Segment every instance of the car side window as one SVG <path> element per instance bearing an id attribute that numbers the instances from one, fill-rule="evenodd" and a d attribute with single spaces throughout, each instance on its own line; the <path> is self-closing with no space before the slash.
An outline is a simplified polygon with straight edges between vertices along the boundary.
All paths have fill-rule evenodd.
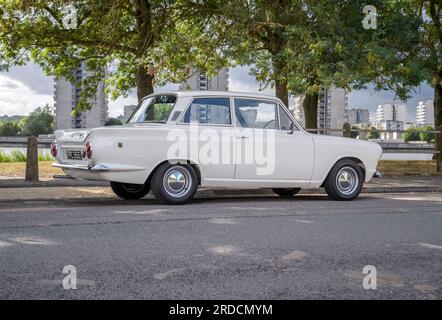
<path id="1" fill-rule="evenodd" d="M 278 127 L 277 114 L 277 106 L 275 102 L 265 100 L 251 99 L 235 98 L 235 109 L 237 124 L 240 127 L 248 128 L 271 129 L 275 129 Z"/>
<path id="2" fill-rule="evenodd" d="M 231 125 L 230 100 L 229 98 L 195 98 L 190 105 L 186 111 L 182 119 L 181 123 L 189 124 L 192 123 L 202 124 L 217 125 Z"/>
<path id="3" fill-rule="evenodd" d="M 280 130 L 288 131 L 291 130 L 297 130 L 297 128 L 293 122 L 288 115 L 285 107 L 279 105 L 279 112 L 280 126 Z"/>

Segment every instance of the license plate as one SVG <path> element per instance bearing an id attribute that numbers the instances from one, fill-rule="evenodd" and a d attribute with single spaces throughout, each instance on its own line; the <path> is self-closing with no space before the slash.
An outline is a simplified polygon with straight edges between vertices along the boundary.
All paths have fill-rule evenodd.
<path id="1" fill-rule="evenodd" d="M 67 153 L 67 158 L 71 160 L 83 160 L 83 151 L 78 151 L 68 150 Z"/>

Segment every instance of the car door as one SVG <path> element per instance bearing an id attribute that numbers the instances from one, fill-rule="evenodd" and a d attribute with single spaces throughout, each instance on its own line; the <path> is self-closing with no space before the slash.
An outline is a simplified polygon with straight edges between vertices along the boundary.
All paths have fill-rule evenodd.
<path id="1" fill-rule="evenodd" d="M 279 103 L 274 100 L 243 98 L 234 98 L 236 125 L 236 162 L 235 179 L 253 180 L 296 181 L 301 185 L 307 185 L 310 181 L 313 165 L 313 141 L 310 135 L 299 130 L 297 126 Z"/>
<path id="2" fill-rule="evenodd" d="M 233 179 L 235 167 L 234 154 L 234 144 L 232 112 L 229 97 L 194 97 L 182 117 L 179 123 L 186 126 L 187 130 L 189 159 L 197 163 L 201 172 L 201 178 L 204 185 L 207 182 L 215 182 Z"/>

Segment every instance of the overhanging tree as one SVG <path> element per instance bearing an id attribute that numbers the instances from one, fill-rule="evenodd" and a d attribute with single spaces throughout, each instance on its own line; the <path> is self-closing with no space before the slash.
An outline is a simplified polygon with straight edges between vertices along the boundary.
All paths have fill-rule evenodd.
<path id="1" fill-rule="evenodd" d="M 112 92 L 112 97 L 129 94 L 130 90 L 136 87 L 138 100 L 153 92 L 155 83 L 160 84 L 167 80 L 179 81 L 188 76 L 192 66 L 212 71 L 224 65 L 226 60 L 218 57 L 219 51 L 208 51 L 203 54 L 204 45 L 214 41 L 210 34 L 204 33 L 204 21 L 188 15 L 184 2 L 171 0 L 78 0 L 74 1 L 58 0 L 28 0 L 22 1 L 0 0 L 0 70 L 6 70 L 12 65 L 22 65 L 31 60 L 41 65 L 47 74 L 75 81 L 73 71 L 84 62 L 89 72 L 89 77 L 81 82 L 82 98 L 77 108 L 81 110 L 90 107 L 88 97 L 93 96 L 98 81 L 107 76 L 108 89 Z M 67 21 L 68 15 L 75 18 Z M 72 12 L 66 12 L 68 7 Z"/>

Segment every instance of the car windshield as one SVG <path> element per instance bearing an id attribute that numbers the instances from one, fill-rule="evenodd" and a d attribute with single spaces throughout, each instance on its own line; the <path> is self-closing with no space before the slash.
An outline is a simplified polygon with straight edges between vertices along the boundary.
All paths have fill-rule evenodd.
<path id="1" fill-rule="evenodd" d="M 128 123 L 153 122 L 162 123 L 166 122 L 173 108 L 177 98 L 175 95 L 154 95 L 156 96 L 149 97 L 143 100 L 133 113 L 127 122 Z"/>

